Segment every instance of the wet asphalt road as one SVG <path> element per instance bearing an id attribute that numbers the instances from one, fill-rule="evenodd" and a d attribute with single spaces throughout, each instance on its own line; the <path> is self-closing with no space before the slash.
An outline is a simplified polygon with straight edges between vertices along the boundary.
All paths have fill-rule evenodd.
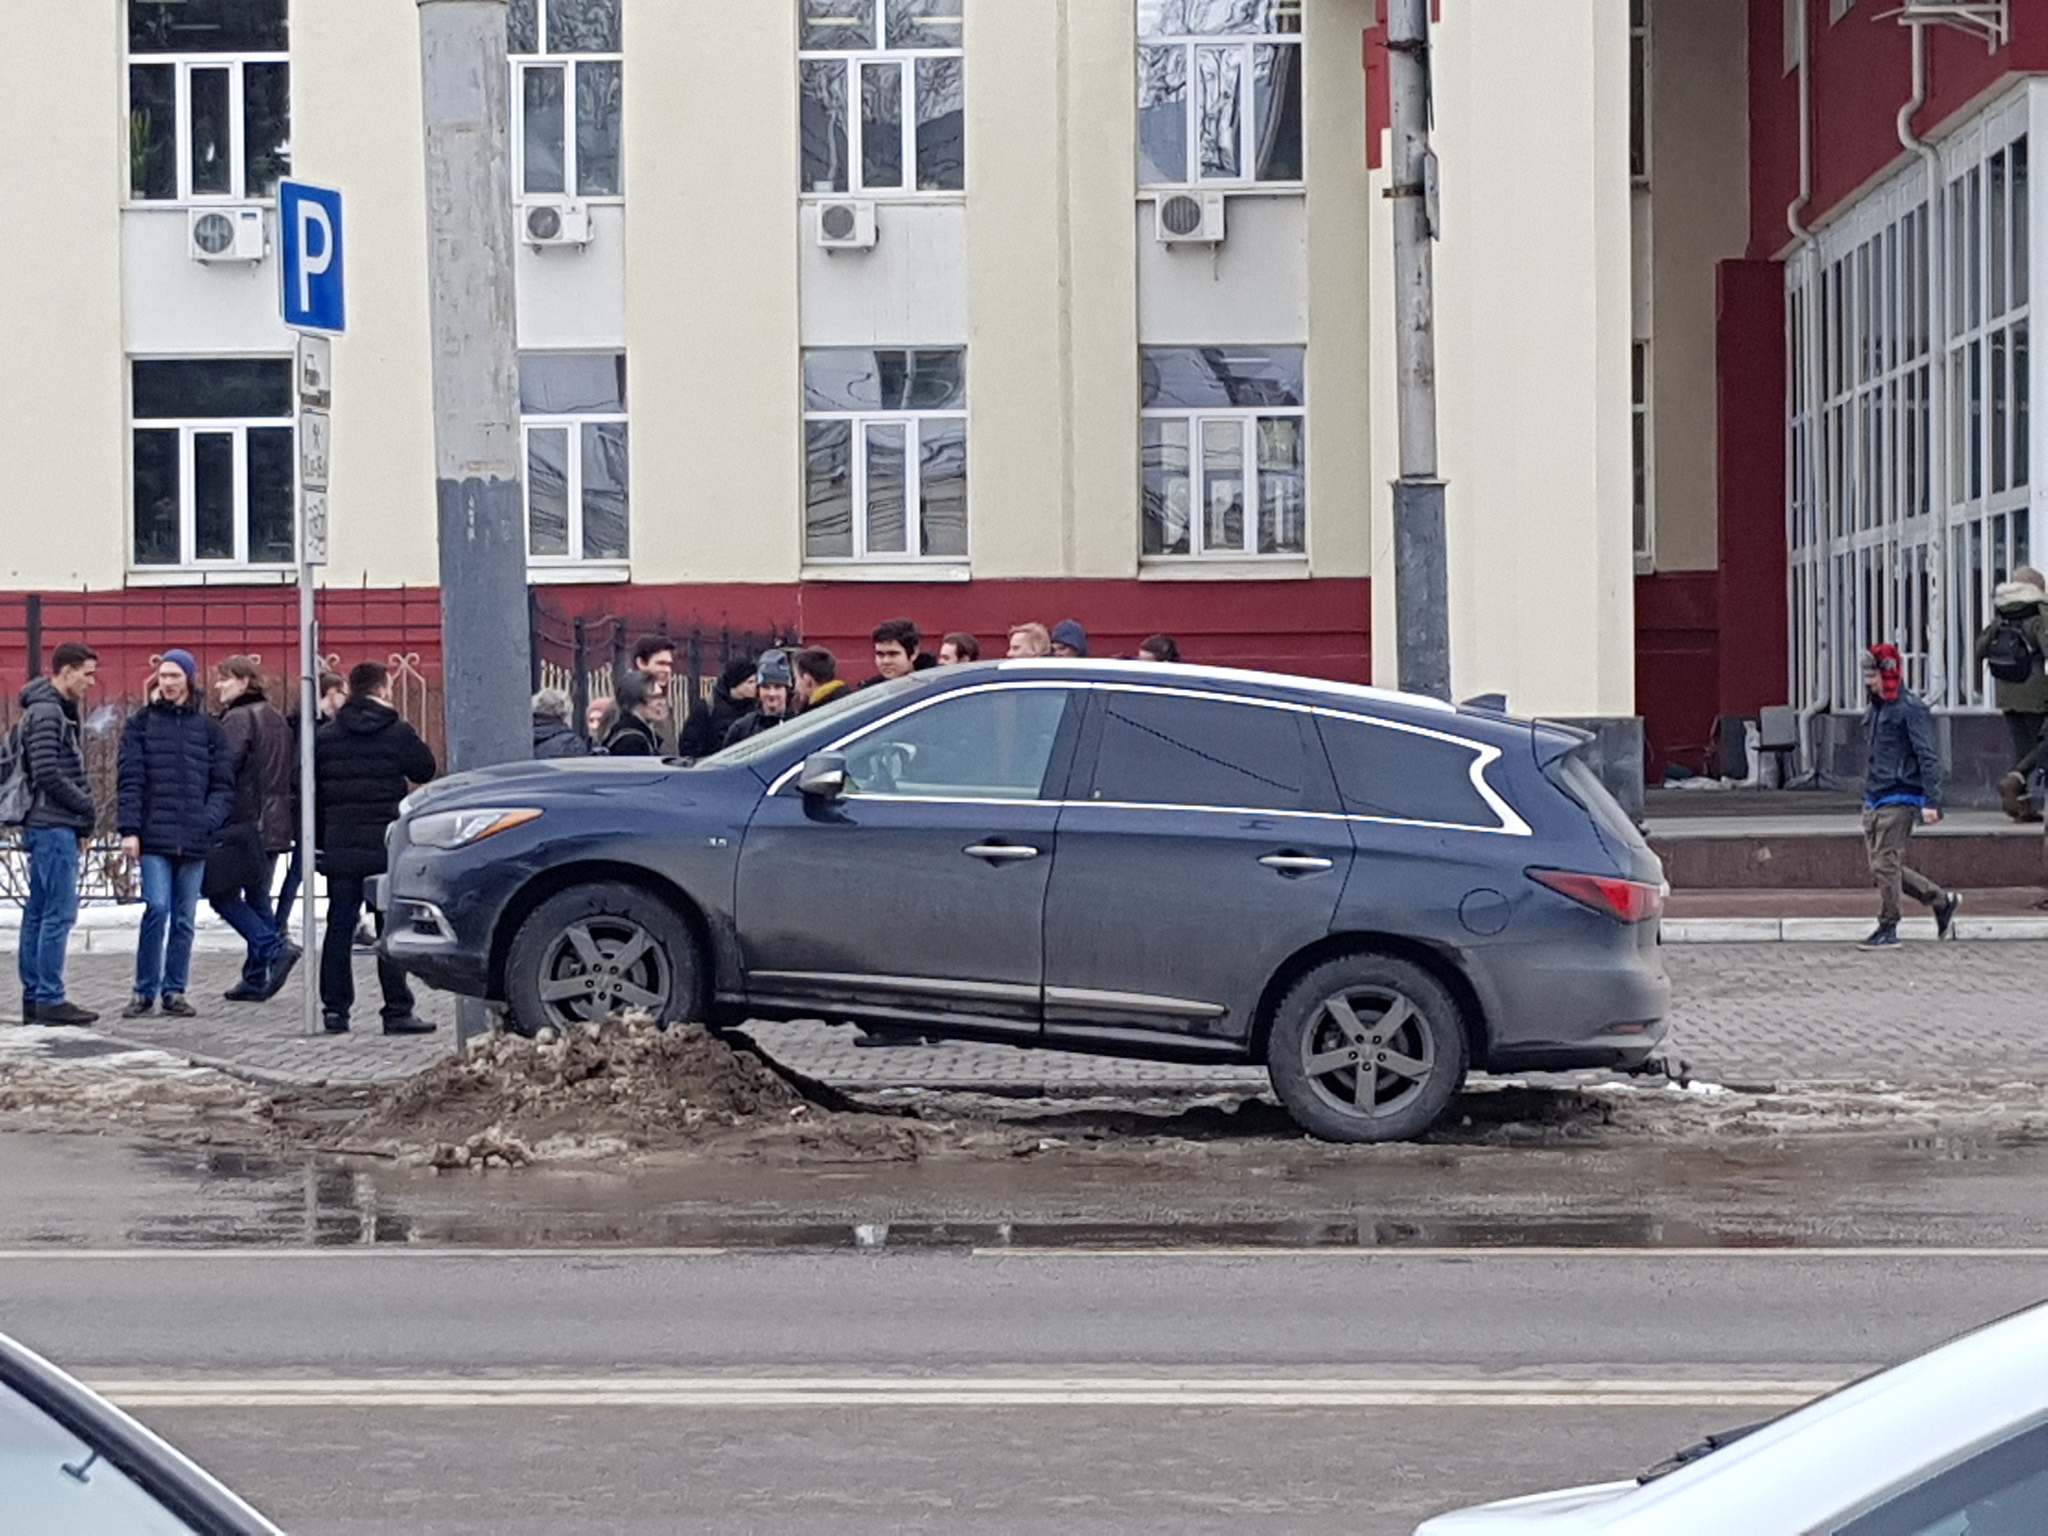
<path id="1" fill-rule="evenodd" d="M 1632 1472 L 1707 1431 L 1764 1417 L 1814 1390 L 2048 1295 L 2048 1251 L 1621 1251 L 1194 1254 L 550 1254 L 357 1249 L 336 1252 L 0 1254 L 0 1327 L 110 1390 L 294 1531 L 455 1533 L 1139 1529 L 1405 1532 L 1426 1513 L 1487 1497 Z M 1516 1404 L 1513 1390 L 1552 1394 L 1544 1406 Z M 788 1391 L 792 1377 L 836 1385 Z"/>

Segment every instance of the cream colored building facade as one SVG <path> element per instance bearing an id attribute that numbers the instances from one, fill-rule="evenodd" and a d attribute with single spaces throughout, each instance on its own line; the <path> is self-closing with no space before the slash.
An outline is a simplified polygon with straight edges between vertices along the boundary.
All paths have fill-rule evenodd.
<path id="1" fill-rule="evenodd" d="M 1015 582 L 1091 604 L 1092 629 L 1238 602 L 1283 632 L 1311 592 L 1357 597 L 1359 636 L 1394 633 L 1388 484 L 1394 464 L 1386 175 L 1366 168 L 1367 100 L 1360 54 L 1373 0 L 891 0 L 850 66 L 917 98 L 927 65 L 892 61 L 884 34 L 899 10 L 930 27 L 931 87 L 961 104 L 958 186 L 804 189 L 807 68 L 826 62 L 815 25 L 863 0 L 550 0 L 564 34 L 617 13 L 617 46 L 523 53 L 514 69 L 589 68 L 593 98 L 621 80 L 617 171 L 599 166 L 591 192 L 517 196 L 521 223 L 542 202 L 589 220 L 589 243 L 519 248 L 521 352 L 624 358 L 614 438 L 565 422 L 587 493 L 607 443 L 629 443 L 623 547 L 590 521 L 586 553 L 535 557 L 536 583 L 638 588 L 853 588 L 877 610 L 998 612 Z M 1454 0 L 1436 33 L 1436 119 L 1445 198 L 1437 262 L 1443 471 L 1449 483 L 1455 688 L 1507 694 L 1515 709 L 1584 717 L 1633 714 L 1629 9 L 1625 0 Z M 138 556 L 140 361 L 285 358 L 274 251 L 245 262 L 193 259 L 194 208 L 269 203 L 248 185 L 200 193 L 192 144 L 170 195 L 138 196 L 137 70 L 177 59 L 185 136 L 217 59 L 131 50 L 132 0 L 80 0 L 35 11 L 36 64 L 0 100 L 17 207 L 34 207 L 37 238 L 0 241 L 0 460 L 6 467 L 0 590 L 125 590 L 286 582 L 250 533 L 201 557 L 208 511 L 190 506 L 221 433 L 184 425 L 182 543 Z M 350 331 L 336 345 L 330 586 L 429 587 L 437 580 L 415 0 L 289 0 L 290 170 L 346 193 Z M 924 548 L 906 543 L 885 505 L 850 559 L 806 520 L 831 428 L 806 419 L 806 359 L 828 354 L 956 355 L 965 384 L 913 437 L 925 456 Z M 1137 82 L 1177 50 L 1195 97 L 1215 72 L 1242 69 L 1244 138 L 1215 148 L 1190 112 L 1188 156 L 1218 158 L 1182 190 L 1222 194 L 1223 239 L 1166 244 L 1141 160 L 1143 123 Z M 1231 459 L 1232 413 L 1194 403 L 1162 428 L 1143 391 L 1191 348 L 1196 355 L 1297 358 L 1295 404 L 1269 394 Z M 1239 496 L 1238 547 L 1146 554 L 1148 459 L 1172 458 L 1184 432 L 1221 467 L 1167 497 Z M 900 502 L 902 425 L 869 416 L 851 422 L 874 505 Z M 1284 135 L 1289 67 L 1300 89 L 1298 171 L 1258 179 L 1252 163 Z M 873 247 L 828 249 L 819 239 L 826 204 L 871 206 Z M 231 502 L 246 523 L 262 474 L 237 437 Z M 959 463 L 944 408 L 964 416 L 965 506 L 941 482 Z M 874 131 L 860 175 L 887 182 L 890 150 Z M 544 114 L 550 85 L 518 75 L 514 102 Z M 248 156 L 257 108 L 246 103 L 230 141 Z M 1391 640 L 1372 646 L 1373 677 L 1393 682 Z M 531 181 L 521 116 L 516 176 Z M 584 176 L 608 148 L 584 145 Z"/>

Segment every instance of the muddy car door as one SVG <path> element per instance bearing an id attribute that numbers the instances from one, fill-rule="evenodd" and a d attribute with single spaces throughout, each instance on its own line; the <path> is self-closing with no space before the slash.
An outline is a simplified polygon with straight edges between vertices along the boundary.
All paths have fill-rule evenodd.
<path id="1" fill-rule="evenodd" d="M 779 1009 L 814 1008 L 829 1017 L 932 1027 L 939 1031 L 1034 1037 L 1040 1029 L 1044 906 L 1058 811 L 1080 693 L 1068 685 L 1044 682 L 992 684 L 926 698 L 829 745 L 845 762 L 844 793 L 832 799 L 801 794 L 793 771 L 763 801 L 749 827 L 740 856 L 735 911 L 750 1002 Z"/>

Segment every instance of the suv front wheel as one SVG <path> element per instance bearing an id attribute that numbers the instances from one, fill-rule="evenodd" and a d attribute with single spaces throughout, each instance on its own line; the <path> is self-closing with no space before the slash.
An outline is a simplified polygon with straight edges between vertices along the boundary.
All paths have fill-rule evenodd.
<path id="1" fill-rule="evenodd" d="M 1457 1003 L 1433 974 L 1411 962 L 1384 955 L 1358 954 L 1327 961 L 1300 979 L 1280 1005 L 1268 1041 L 1268 1070 L 1275 1092 L 1296 1122 L 1318 1138 L 1345 1143 L 1413 1139 L 1438 1119 L 1465 1080 L 1466 1044 Z"/>
<path id="2" fill-rule="evenodd" d="M 565 1030 L 580 1022 L 604 1019 L 623 1011 L 645 1011 L 662 1025 L 687 1017 L 698 1001 L 701 966 L 695 942 L 674 908 L 647 892 L 624 883 L 605 882 L 573 887 L 545 900 L 521 923 L 508 952 L 505 990 L 514 1030 L 530 1036 L 545 1028 Z"/>

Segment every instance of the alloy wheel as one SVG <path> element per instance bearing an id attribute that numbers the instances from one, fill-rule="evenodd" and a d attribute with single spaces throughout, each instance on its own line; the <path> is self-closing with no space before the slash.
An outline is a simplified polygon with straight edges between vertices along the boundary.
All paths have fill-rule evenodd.
<path id="1" fill-rule="evenodd" d="M 1415 1005 L 1400 993 L 1384 987 L 1349 987 L 1325 999 L 1301 1037 L 1302 1068 L 1317 1096 L 1345 1115 L 1377 1120 L 1401 1113 L 1425 1091 L 1436 1071 L 1437 1059 L 1433 1036 Z"/>
<path id="2" fill-rule="evenodd" d="M 594 914 L 567 924 L 549 945 L 541 969 L 539 998 L 551 1021 L 559 1026 L 605 1018 L 624 1008 L 646 1009 L 660 1017 L 673 996 L 674 977 L 667 953 L 654 937 L 633 918 L 612 914 Z"/>

